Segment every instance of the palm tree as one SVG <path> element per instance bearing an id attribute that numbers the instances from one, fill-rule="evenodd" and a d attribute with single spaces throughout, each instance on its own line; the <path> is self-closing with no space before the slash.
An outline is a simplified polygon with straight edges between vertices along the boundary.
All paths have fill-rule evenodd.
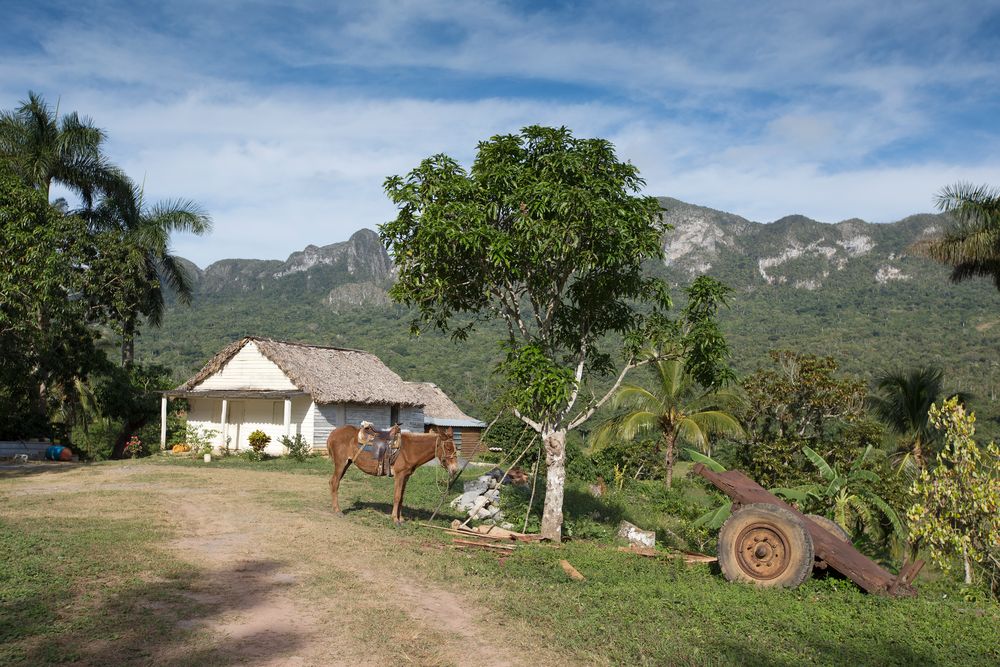
<path id="1" fill-rule="evenodd" d="M 140 316 L 145 316 L 149 325 L 160 326 L 165 309 L 164 286 L 175 292 L 181 303 L 190 304 L 193 291 L 192 278 L 170 249 L 170 235 L 175 232 L 185 232 L 200 235 L 210 232 L 212 224 L 209 215 L 193 201 L 179 199 L 166 201 L 147 206 L 142 188 L 129 180 L 125 196 L 105 197 L 90 217 L 96 232 L 115 235 L 118 251 L 115 258 L 122 266 L 118 273 L 120 304 L 117 314 L 120 320 L 122 340 L 122 366 L 131 364 L 134 358 L 134 343 Z"/>
<path id="2" fill-rule="evenodd" d="M 14 111 L 0 111 L 0 160 L 8 162 L 26 183 L 44 192 L 48 201 L 52 182 L 61 184 L 81 196 L 85 208 L 90 208 L 98 194 L 120 192 L 125 181 L 122 172 L 108 161 L 101 150 L 106 137 L 102 130 L 95 127 L 89 119 L 80 117 L 75 111 L 59 117 L 58 108 L 54 109 L 39 95 L 29 91 L 28 98 Z"/>
<path id="3" fill-rule="evenodd" d="M 869 403 L 875 415 L 900 437 L 900 447 L 896 454 L 900 470 L 925 470 L 928 454 L 928 448 L 939 440 L 939 434 L 928 421 L 928 412 L 932 404 L 939 401 L 944 391 L 942 369 L 930 365 L 903 371 L 887 371 L 875 379 L 876 393 L 869 397 Z M 966 395 L 958 394 L 963 401 L 968 400 Z"/>
<path id="4" fill-rule="evenodd" d="M 992 279 L 996 287 L 1000 291 L 1000 189 L 984 185 L 976 186 L 966 183 L 960 183 L 943 189 L 936 198 L 939 210 L 953 213 L 957 220 L 940 238 L 915 245 L 918 252 L 952 267 L 951 281 L 958 282 L 975 277 L 987 277 Z"/>
<path id="5" fill-rule="evenodd" d="M 680 443 L 691 444 L 710 456 L 712 435 L 736 437 L 744 435 L 741 425 L 726 409 L 737 406 L 741 399 L 729 389 L 712 389 L 699 391 L 694 379 L 686 370 L 683 360 L 674 358 L 660 359 L 651 365 L 655 372 L 655 386 L 651 389 L 633 384 L 622 385 L 612 398 L 612 406 L 620 410 L 619 414 L 602 424 L 595 433 L 595 446 L 599 447 L 615 436 L 630 440 L 643 433 L 657 433 L 659 437 L 658 446 L 663 450 L 667 488 L 671 487 L 676 447 Z"/>

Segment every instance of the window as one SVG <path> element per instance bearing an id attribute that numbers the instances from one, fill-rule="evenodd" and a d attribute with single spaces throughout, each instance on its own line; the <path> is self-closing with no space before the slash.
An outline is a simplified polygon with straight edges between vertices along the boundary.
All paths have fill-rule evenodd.
<path id="1" fill-rule="evenodd" d="M 284 401 L 274 401 L 272 404 L 272 423 L 279 425 L 284 425 Z"/>

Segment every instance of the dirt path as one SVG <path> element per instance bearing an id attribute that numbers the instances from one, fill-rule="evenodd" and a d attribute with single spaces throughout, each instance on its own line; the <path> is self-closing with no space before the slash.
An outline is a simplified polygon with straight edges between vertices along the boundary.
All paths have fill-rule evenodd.
<path id="1" fill-rule="evenodd" d="M 559 662 L 544 659 L 545 652 L 523 636 L 531 629 L 494 623 L 475 596 L 463 592 L 460 580 L 450 581 L 441 546 L 385 527 L 367 525 L 351 518 L 336 519 L 326 508 L 327 487 L 322 476 L 217 469 L 211 470 L 128 464 L 85 468 L 56 476 L 42 475 L 18 484 L 13 493 L 74 493 L 84 489 L 149 494 L 158 506 L 171 509 L 165 513 L 176 537 L 166 547 L 175 557 L 196 567 L 200 574 L 179 593 L 191 606 L 181 612 L 177 626 L 198 636 L 198 654 L 205 664 L 240 664 L 273 666 L 436 664 L 501 665 L 522 664 L 518 656 L 531 656 L 531 664 Z M 191 658 L 191 645 L 162 646 L 152 657 L 157 664 L 185 664 Z M 398 571 L 411 573 L 401 579 Z"/>

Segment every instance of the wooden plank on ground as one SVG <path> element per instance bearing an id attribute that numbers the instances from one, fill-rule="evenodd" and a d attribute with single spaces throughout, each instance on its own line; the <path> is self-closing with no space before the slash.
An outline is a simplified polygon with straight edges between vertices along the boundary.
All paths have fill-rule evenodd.
<path id="1" fill-rule="evenodd" d="M 585 577 L 573 566 L 566 559 L 561 559 L 559 563 L 562 568 L 571 579 L 575 581 L 584 581 Z"/>

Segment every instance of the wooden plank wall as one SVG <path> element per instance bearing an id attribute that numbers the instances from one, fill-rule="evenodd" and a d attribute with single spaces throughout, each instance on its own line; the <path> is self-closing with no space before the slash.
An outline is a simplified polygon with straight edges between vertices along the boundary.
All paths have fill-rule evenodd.
<path id="1" fill-rule="evenodd" d="M 472 459 L 488 450 L 485 445 L 481 440 L 482 428 L 462 427 L 454 427 L 454 435 L 456 447 L 463 458 Z M 426 432 L 436 431 L 440 427 L 431 425 L 427 427 Z"/>

